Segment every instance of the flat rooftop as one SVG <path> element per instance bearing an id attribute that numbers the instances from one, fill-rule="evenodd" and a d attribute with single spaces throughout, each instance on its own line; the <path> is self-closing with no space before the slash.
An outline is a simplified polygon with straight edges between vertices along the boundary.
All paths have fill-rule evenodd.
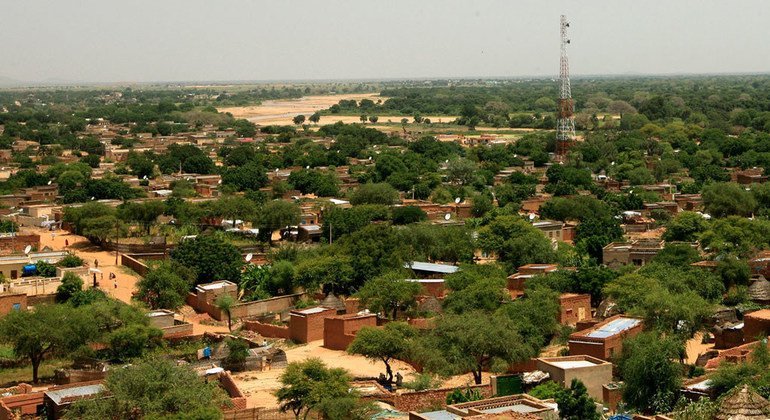
<path id="1" fill-rule="evenodd" d="M 58 405 L 60 405 L 63 400 L 78 397 L 84 397 L 96 394 L 105 390 L 105 386 L 101 384 L 97 384 L 93 385 L 88 385 L 63 389 L 59 390 L 44 392 L 52 401 Z"/>
<path id="2" fill-rule="evenodd" d="M 314 307 L 306 309 L 300 310 L 291 311 L 294 313 L 306 315 L 310 315 L 326 311 L 330 308 L 320 307 Z"/>
<path id="3" fill-rule="evenodd" d="M 424 262 L 413 262 L 409 263 L 405 263 L 403 268 L 410 268 L 413 270 L 419 271 L 439 273 L 446 274 L 451 274 L 457 272 L 459 269 L 459 267 L 451 265 L 445 264 L 440 264 Z"/>
<path id="4" fill-rule="evenodd" d="M 586 360 L 576 360 L 572 361 L 561 361 L 547 362 L 554 366 L 558 367 L 562 369 L 570 369 L 588 367 L 596 366 L 596 364 L 590 361 Z"/>
<path id="5" fill-rule="evenodd" d="M 633 318 L 619 318 L 608 322 L 610 323 L 605 324 L 585 335 L 585 337 L 598 338 L 605 338 L 613 336 L 635 327 L 641 323 L 641 320 Z"/>
<path id="6" fill-rule="evenodd" d="M 235 284 L 228 281 L 217 281 L 219 282 L 215 282 L 206 284 L 198 285 L 197 287 L 204 290 L 214 290 L 222 288 L 229 285 L 233 285 Z"/>

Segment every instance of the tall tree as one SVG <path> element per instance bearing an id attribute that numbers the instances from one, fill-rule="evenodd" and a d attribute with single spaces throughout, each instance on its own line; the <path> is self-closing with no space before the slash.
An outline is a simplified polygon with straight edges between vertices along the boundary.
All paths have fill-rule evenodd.
<path id="1" fill-rule="evenodd" d="M 394 272 L 390 272 L 364 283 L 356 295 L 360 300 L 362 305 L 378 313 L 380 312 L 394 320 L 398 319 L 398 314 L 399 310 L 407 310 L 413 306 L 416 302 L 416 297 L 420 294 L 421 287 L 419 283 L 407 281 L 404 274 L 399 271 Z"/>
<path id="2" fill-rule="evenodd" d="M 681 386 L 682 368 L 675 360 L 679 358 L 683 350 L 681 342 L 672 338 L 659 336 L 656 332 L 646 332 L 624 342 L 622 354 L 618 363 L 619 370 L 624 381 L 623 400 L 631 407 L 645 413 L 670 412 L 676 400 L 676 396 Z"/>
<path id="3" fill-rule="evenodd" d="M 381 361 L 385 364 L 387 378 L 387 382 L 391 383 L 393 379 L 393 373 L 391 365 L 391 360 L 406 356 L 410 348 L 410 341 L 416 334 L 414 328 L 403 322 L 390 322 L 383 328 L 369 327 L 365 327 L 358 331 L 353 341 L 347 349 L 348 353 L 361 355 L 369 359 Z"/>
<path id="4" fill-rule="evenodd" d="M 500 315 L 490 315 L 479 312 L 469 312 L 459 315 L 445 315 L 438 321 L 433 331 L 418 342 L 414 356 L 430 371 L 443 374 L 455 374 L 471 372 L 476 384 L 481 384 L 483 370 L 488 369 L 495 371 L 505 371 L 509 364 L 525 360 L 535 354 L 533 350 L 525 341 L 517 331 L 516 325 L 507 317 Z"/>
<path id="5" fill-rule="evenodd" d="M 573 377 L 569 389 L 565 389 L 558 392 L 555 398 L 559 408 L 559 418 L 567 420 L 600 420 L 602 417 L 597 410 L 595 403 L 588 394 L 586 387 L 579 379 Z"/>
<path id="6" fill-rule="evenodd" d="M 220 407 L 227 404 L 228 398 L 215 382 L 206 382 L 188 366 L 180 366 L 170 360 L 163 358 L 148 358 L 121 369 L 110 370 L 105 383 L 106 390 L 104 398 L 83 399 L 73 404 L 66 414 L 65 418 L 80 419 L 130 419 L 153 418 L 181 418 L 212 419 L 221 417 Z"/>
<path id="7" fill-rule="evenodd" d="M 219 280 L 227 280 L 237 283 L 240 277 L 240 273 L 243 262 L 241 254 L 235 246 L 211 235 L 200 235 L 194 239 L 182 242 L 171 254 L 171 258 L 186 267 L 193 269 L 197 275 L 197 283 L 204 283 Z"/>

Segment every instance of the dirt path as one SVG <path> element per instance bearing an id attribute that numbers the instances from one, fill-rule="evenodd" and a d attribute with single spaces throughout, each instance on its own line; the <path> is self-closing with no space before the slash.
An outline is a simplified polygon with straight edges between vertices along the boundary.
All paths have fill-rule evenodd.
<path id="1" fill-rule="evenodd" d="M 42 248 L 47 246 L 55 250 L 67 250 L 81 258 L 91 267 L 95 267 L 98 260 L 98 268 L 102 273 L 97 273 L 97 281 L 100 289 L 110 296 L 130 304 L 133 293 L 136 289 L 136 285 L 140 278 L 136 273 L 120 265 L 116 265 L 115 253 L 106 251 L 99 247 L 92 244 L 84 237 L 60 230 L 53 233 L 45 229 L 38 228 L 36 229 L 23 229 L 27 231 L 31 231 L 40 235 Z M 193 324 L 193 335 L 202 334 L 206 332 L 228 332 L 226 325 L 206 325 L 207 322 L 213 322 L 207 315 L 195 314 L 192 308 L 186 307 L 180 311 L 185 314 L 184 320 Z M 85 287 L 91 287 L 93 278 L 91 274 L 84 282 Z M 116 277 L 114 281 L 109 279 L 112 272 Z"/>

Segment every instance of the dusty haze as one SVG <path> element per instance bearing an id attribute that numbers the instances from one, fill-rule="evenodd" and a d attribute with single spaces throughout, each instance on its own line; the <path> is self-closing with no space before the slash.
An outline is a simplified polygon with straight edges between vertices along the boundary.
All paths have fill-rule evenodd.
<path id="1" fill-rule="evenodd" d="M 770 72 L 770 46 L 767 25 L 770 9 L 766 1 L 607 0 L 603 1 L 425 0 L 366 1 L 362 0 L 221 1 L 179 0 L 81 0 L 4 2 L 3 14 L 0 80 L 32 81 L 111 82 L 412 78 L 431 77 L 483 77 L 550 76 L 558 74 L 559 14 L 566 13 L 572 23 L 570 52 L 573 74 L 640 74 Z"/>

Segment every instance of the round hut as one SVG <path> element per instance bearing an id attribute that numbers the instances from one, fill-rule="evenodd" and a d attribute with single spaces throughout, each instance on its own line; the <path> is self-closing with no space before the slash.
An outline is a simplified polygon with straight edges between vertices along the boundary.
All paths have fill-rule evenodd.
<path id="1" fill-rule="evenodd" d="M 722 402 L 715 418 L 717 420 L 757 420 L 770 418 L 770 402 L 749 388 L 748 385 L 744 385 L 740 388 L 737 388 L 730 392 Z"/>
<path id="2" fill-rule="evenodd" d="M 763 275 L 752 276 L 752 281 L 748 288 L 748 293 L 751 300 L 760 305 L 770 305 L 770 282 Z"/>

